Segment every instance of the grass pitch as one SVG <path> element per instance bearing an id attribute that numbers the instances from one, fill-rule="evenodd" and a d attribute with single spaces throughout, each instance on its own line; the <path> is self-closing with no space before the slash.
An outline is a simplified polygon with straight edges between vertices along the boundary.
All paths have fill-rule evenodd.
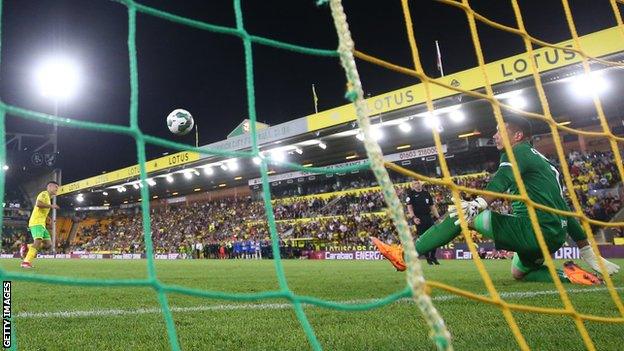
<path id="1" fill-rule="evenodd" d="M 15 281 L 13 285 L 13 312 L 17 334 L 18 349 L 23 350 L 169 350 L 164 321 L 154 291 L 148 288 L 100 288 L 53 285 Z M 310 348 L 292 309 L 285 300 L 268 300 L 242 303 L 206 299 L 170 294 L 169 298 L 182 350 L 304 350 Z M 382 308 L 363 312 L 343 312 L 308 306 L 305 311 L 323 348 L 329 350 L 434 350 L 426 325 L 415 305 L 406 300 Z M 289 287 L 296 293 L 344 302 L 379 298 L 405 288 L 405 274 L 397 272 L 385 261 L 291 261 L 284 261 Z M 229 292 L 255 292 L 278 289 L 272 261 L 216 260 L 157 261 L 157 275 L 163 282 L 195 288 Z M 432 295 L 453 336 L 455 350 L 509 350 L 518 348 L 506 322 L 497 308 L 450 295 L 444 291 L 433 290 Z M 570 317 L 519 313 L 513 313 L 531 348 L 537 350 L 585 350 L 581 339 Z M 88 278 L 145 278 L 147 261 L 83 260 L 40 260 L 32 273 Z M 562 307 L 561 302 L 552 283 L 516 283 L 509 276 L 510 260 L 484 262 L 497 288 L 507 301 L 545 307 Z M 485 295 L 486 289 L 471 261 L 443 261 L 440 267 L 424 267 L 426 277 Z M 594 288 L 566 285 L 575 306 L 580 312 L 608 316 L 618 316 L 616 308 L 604 287 Z M 598 350 L 621 350 L 624 325 L 585 322 L 590 334 Z M 4 260 L 0 263 L 5 269 L 17 271 L 19 262 L 15 260 Z M 624 287 L 624 277 L 622 273 L 613 278 L 617 287 Z M 624 266 L 624 260 L 615 261 Z"/>

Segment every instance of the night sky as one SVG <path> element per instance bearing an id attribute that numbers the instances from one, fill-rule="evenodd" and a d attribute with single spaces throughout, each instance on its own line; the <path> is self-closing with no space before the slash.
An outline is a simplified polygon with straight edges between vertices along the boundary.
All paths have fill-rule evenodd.
<path id="1" fill-rule="evenodd" d="M 3 101 L 29 109 L 49 113 L 53 111 L 53 103 L 40 95 L 33 83 L 33 69 L 43 57 L 58 52 L 75 58 L 80 64 L 83 82 L 79 94 L 60 106 L 60 115 L 81 120 L 121 124 L 129 124 L 129 77 L 127 47 L 127 9 L 122 4 L 105 0 L 5 0 L 2 22 L 2 57 L 0 69 L 0 93 Z M 174 107 L 190 110 L 199 126 L 200 145 L 222 140 L 247 114 L 242 41 L 236 37 L 214 34 L 138 14 L 137 37 L 139 72 L 139 119 L 142 130 L 146 133 L 190 144 L 194 144 L 194 135 L 178 138 L 171 135 L 166 128 L 165 117 Z M 273 125 L 314 113 L 310 85 L 316 84 L 320 111 L 344 104 L 345 77 L 337 59 L 307 56 L 256 45 L 254 50 L 256 96 L 258 120 Z M 316 48 L 335 49 L 337 41 L 329 8 L 315 6 L 316 0 L 243 1 L 245 27 L 252 34 Z M 445 73 L 449 74 L 475 66 L 476 62 L 465 14 L 459 9 L 432 1 L 410 1 L 416 36 L 427 74 L 437 76 L 434 40 L 440 40 Z M 400 1 L 344 0 L 345 7 L 356 46 L 359 50 L 408 67 L 411 61 L 402 15 Z M 131 138 L 62 127 L 59 134 L 64 183 L 136 163 L 135 145 Z M 532 35 L 550 42 L 562 41 L 570 37 L 560 0 L 526 0 L 520 2 L 527 28 Z M 233 0 L 144 1 L 143 4 L 183 16 L 225 26 L 235 26 Z M 616 25 L 608 1 L 570 0 L 580 35 Z M 416 83 L 415 79 L 360 62 L 359 68 L 366 94 L 374 95 Z M 522 41 L 514 35 L 478 25 L 487 62 L 519 53 L 525 50 Z M 515 25 L 511 3 L 503 0 L 479 0 L 473 6 L 477 12 L 506 25 Z M 52 127 L 8 116 L 6 130 L 14 132 L 47 133 Z M 166 150 L 148 145 L 148 158 L 160 156 Z"/>

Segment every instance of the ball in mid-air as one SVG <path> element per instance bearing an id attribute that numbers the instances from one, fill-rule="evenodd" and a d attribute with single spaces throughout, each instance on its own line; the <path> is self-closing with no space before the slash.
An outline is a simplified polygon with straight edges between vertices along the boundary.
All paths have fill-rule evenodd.
<path id="1" fill-rule="evenodd" d="M 167 124 L 168 128 L 173 134 L 180 135 L 185 135 L 191 131 L 194 125 L 194 121 L 192 115 L 187 111 L 183 109 L 176 109 L 170 113 L 167 117 Z"/>

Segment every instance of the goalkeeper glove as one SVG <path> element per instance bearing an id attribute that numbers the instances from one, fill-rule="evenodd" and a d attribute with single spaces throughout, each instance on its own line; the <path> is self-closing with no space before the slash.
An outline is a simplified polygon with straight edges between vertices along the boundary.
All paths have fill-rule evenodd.
<path id="1" fill-rule="evenodd" d="M 475 198 L 475 200 L 469 201 L 461 200 L 461 206 L 467 222 L 471 222 L 480 212 L 488 207 L 486 200 L 480 197 Z M 448 209 L 449 216 L 452 218 L 458 217 L 458 210 L 455 205 L 451 205 Z M 454 223 L 458 226 L 460 222 L 459 217 Z"/>
<path id="2" fill-rule="evenodd" d="M 590 245 L 588 245 L 579 249 L 581 259 L 587 263 L 593 270 L 600 273 L 601 271 L 599 264 L 599 260 L 602 260 L 607 270 L 607 273 L 610 275 L 614 274 L 618 272 L 620 268 L 618 265 L 611 262 L 607 260 L 600 256 L 596 256 L 592 249 Z"/>

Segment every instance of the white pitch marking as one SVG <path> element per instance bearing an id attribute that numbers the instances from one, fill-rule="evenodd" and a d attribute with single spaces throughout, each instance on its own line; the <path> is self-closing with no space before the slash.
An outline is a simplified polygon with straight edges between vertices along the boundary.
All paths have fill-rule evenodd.
<path id="1" fill-rule="evenodd" d="M 162 313 L 161 308 L 140 308 L 132 310 L 118 309 L 94 310 L 58 311 L 59 312 L 22 312 L 15 314 L 15 318 L 71 318 L 90 317 L 113 316 L 148 314 Z M 291 303 L 270 303 L 266 304 L 232 304 L 210 305 L 187 307 L 171 307 L 170 310 L 176 313 L 182 313 L 212 311 L 247 310 L 264 310 L 287 309 L 293 306 Z M 501 292 L 499 296 L 503 299 L 525 299 L 539 296 L 550 295 L 556 295 L 560 292 L 556 290 L 544 290 L 536 291 Z M 590 293 L 607 291 L 609 289 L 605 288 L 567 289 L 567 292 L 572 294 L 579 293 Z M 463 298 L 456 295 L 440 295 L 432 297 L 432 301 L 445 301 Z M 350 304 L 357 304 L 376 302 L 379 299 L 361 299 L 357 300 L 336 301 L 339 303 Z M 411 302 L 412 298 L 403 298 L 396 302 Z M 624 287 L 616 287 L 615 290 L 624 290 Z M 306 304 L 306 307 L 319 307 L 314 305 Z"/>

